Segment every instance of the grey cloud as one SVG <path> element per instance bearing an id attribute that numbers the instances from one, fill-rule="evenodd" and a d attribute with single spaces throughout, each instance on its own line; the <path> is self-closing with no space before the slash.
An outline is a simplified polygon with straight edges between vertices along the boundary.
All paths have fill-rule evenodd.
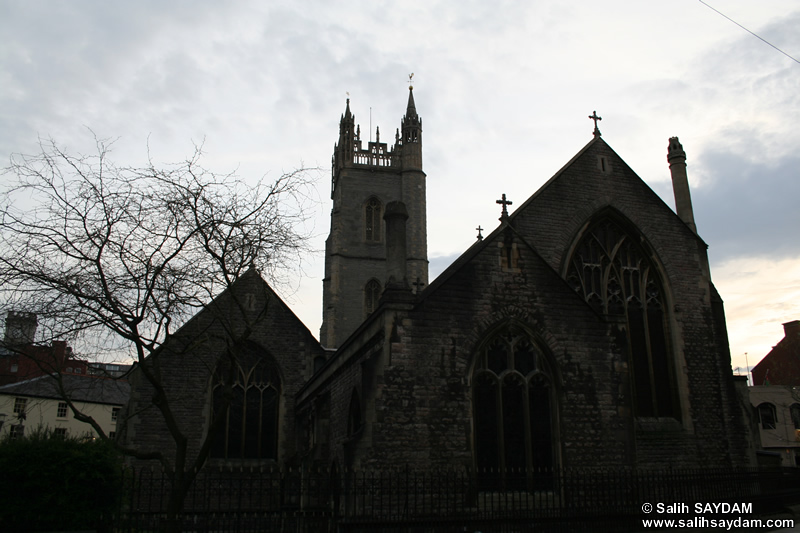
<path id="1" fill-rule="evenodd" d="M 700 164 L 714 170 L 715 179 L 713 186 L 701 188 L 693 192 L 694 209 L 699 233 L 710 246 L 709 254 L 716 262 L 744 255 L 767 255 L 775 259 L 800 255 L 800 239 L 797 232 L 800 227 L 800 210 L 797 203 L 800 196 L 800 156 L 793 155 L 777 161 L 749 161 L 740 154 L 726 151 L 708 151 L 700 156 Z"/>

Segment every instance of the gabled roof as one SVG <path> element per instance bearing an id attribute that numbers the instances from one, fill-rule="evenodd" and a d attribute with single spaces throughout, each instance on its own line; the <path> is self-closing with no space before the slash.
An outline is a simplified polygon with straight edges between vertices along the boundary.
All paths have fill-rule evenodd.
<path id="1" fill-rule="evenodd" d="M 96 377 L 69 375 L 60 375 L 67 395 L 72 401 L 79 401 L 98 404 L 125 405 L 130 397 L 130 386 L 127 381 Z M 0 387 L 0 395 L 31 397 L 49 399 L 63 399 L 58 390 L 56 377 L 51 376 L 43 376 Z"/>
<path id="2" fill-rule="evenodd" d="M 665 201 L 648 186 L 624 161 L 608 144 L 601 136 L 595 136 L 550 178 L 508 216 L 509 225 L 513 226 L 514 220 L 533 202 L 561 177 L 588 151 L 597 144 L 601 144 L 615 155 L 618 160 L 628 168 L 633 175 L 637 177 L 643 187 L 652 196 L 652 200 L 660 204 L 668 211 L 674 215 L 675 219 L 683 225 L 701 242 L 705 244 L 699 236 L 687 226 Z M 460 256 L 422 291 L 421 299 L 424 299 L 427 293 L 432 292 L 474 257 L 507 226 L 501 222 L 493 231 L 482 240 L 475 243 Z M 528 242 L 520 235 L 522 239 L 537 255 L 541 257 L 533 244 Z"/>
<path id="3" fill-rule="evenodd" d="M 241 295 L 239 291 L 241 287 L 252 281 L 260 285 L 266 292 L 270 301 L 275 303 L 296 322 L 310 338 L 316 340 L 316 338 L 306 326 L 260 274 L 255 268 L 250 268 L 227 287 L 197 312 L 172 335 L 172 341 L 179 340 L 182 336 L 188 334 L 191 338 L 193 335 L 193 329 L 201 325 L 213 312 L 210 308 L 216 304 L 219 304 L 232 297 L 233 294 Z M 162 348 L 169 342 L 167 340 Z"/>

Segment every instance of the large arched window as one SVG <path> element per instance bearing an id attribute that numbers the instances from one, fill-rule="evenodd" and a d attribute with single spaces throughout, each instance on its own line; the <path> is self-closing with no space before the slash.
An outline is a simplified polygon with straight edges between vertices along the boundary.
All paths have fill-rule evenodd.
<path id="1" fill-rule="evenodd" d="M 367 317 L 377 309 L 381 294 L 381 285 L 377 280 L 373 279 L 368 281 L 364 289 L 364 316 Z"/>
<path id="2" fill-rule="evenodd" d="M 279 400 L 281 389 L 281 384 L 277 367 L 273 359 L 255 344 L 247 344 L 238 350 L 232 373 L 229 361 L 224 360 L 216 373 L 213 391 L 213 415 L 225 409 L 223 422 L 212 444 L 211 457 L 227 459 L 278 459 Z M 223 405 L 225 384 L 231 378 L 231 400 L 227 408 Z"/>
<path id="3" fill-rule="evenodd" d="M 382 206 L 380 201 L 377 198 L 373 197 L 366 202 L 364 210 L 365 216 L 365 240 L 368 242 L 381 242 L 381 226 Z"/>
<path id="4" fill-rule="evenodd" d="M 577 246 L 568 267 L 567 282 L 599 312 L 607 316 L 624 319 L 632 376 L 635 412 L 638 416 L 679 418 L 673 365 L 671 361 L 663 285 L 659 273 L 635 237 L 611 218 L 605 218 L 588 229 Z"/>
<path id="5" fill-rule="evenodd" d="M 550 488 L 552 481 L 551 471 L 555 465 L 554 427 L 556 414 L 553 375 L 542 350 L 525 330 L 513 324 L 508 324 L 492 335 L 478 352 L 473 371 L 472 390 L 475 458 L 480 488 L 484 490 L 524 490 L 530 488 Z"/>

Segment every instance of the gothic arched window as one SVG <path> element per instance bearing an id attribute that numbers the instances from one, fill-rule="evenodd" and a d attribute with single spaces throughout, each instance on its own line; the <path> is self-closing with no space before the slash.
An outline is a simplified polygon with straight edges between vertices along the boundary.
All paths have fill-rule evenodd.
<path id="1" fill-rule="evenodd" d="M 365 206 L 365 240 L 369 242 L 381 242 L 381 226 L 382 206 L 380 201 L 376 198 L 372 197 L 367 202 Z"/>
<path id="2" fill-rule="evenodd" d="M 478 482 L 482 490 L 516 490 L 550 488 L 552 484 L 551 470 L 555 467 L 554 427 L 556 407 L 552 373 L 541 348 L 522 328 L 509 324 L 494 334 L 479 350 L 473 371 L 472 392 L 474 428 L 475 462 L 478 469 Z"/>
<path id="3" fill-rule="evenodd" d="M 639 416 L 679 418 L 676 402 L 674 370 L 671 362 L 663 285 L 659 273 L 635 237 L 610 218 L 605 218 L 589 228 L 577 246 L 568 267 L 567 282 L 599 312 L 607 316 L 615 316 L 624 319 L 632 375 L 635 413 Z"/>
<path id="4" fill-rule="evenodd" d="M 227 459 L 278 459 L 279 400 L 281 391 L 281 384 L 277 367 L 272 358 L 253 344 L 249 344 L 239 349 L 232 373 L 229 361 L 221 364 L 216 374 L 213 392 L 213 415 L 225 409 L 224 419 L 212 444 L 211 457 Z M 224 405 L 224 391 L 226 382 L 231 376 L 231 399 L 227 409 Z"/>
<path id="5" fill-rule="evenodd" d="M 376 310 L 381 294 L 381 285 L 377 280 L 373 279 L 365 284 L 364 295 L 364 305 L 365 317 L 368 316 Z"/>

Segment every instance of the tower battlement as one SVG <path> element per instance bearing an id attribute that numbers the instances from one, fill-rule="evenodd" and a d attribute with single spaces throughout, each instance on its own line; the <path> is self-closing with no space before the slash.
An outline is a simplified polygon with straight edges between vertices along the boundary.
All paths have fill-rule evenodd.
<path id="1" fill-rule="evenodd" d="M 364 142 L 361 137 L 360 125 L 356 124 L 355 117 L 350 110 L 350 99 L 347 99 L 345 113 L 340 117 L 339 140 L 334 146 L 332 161 L 332 178 L 331 199 L 338 184 L 340 171 L 347 168 L 371 168 L 392 169 L 399 172 L 410 169 L 421 170 L 422 166 L 421 155 L 421 143 L 422 121 L 416 111 L 413 95 L 413 90 L 409 88 L 409 101 L 406 112 L 401 121 L 401 127 L 396 130 L 393 145 L 380 141 L 380 127 L 376 128 L 376 141 L 367 141 L 367 147 L 363 148 Z"/>

